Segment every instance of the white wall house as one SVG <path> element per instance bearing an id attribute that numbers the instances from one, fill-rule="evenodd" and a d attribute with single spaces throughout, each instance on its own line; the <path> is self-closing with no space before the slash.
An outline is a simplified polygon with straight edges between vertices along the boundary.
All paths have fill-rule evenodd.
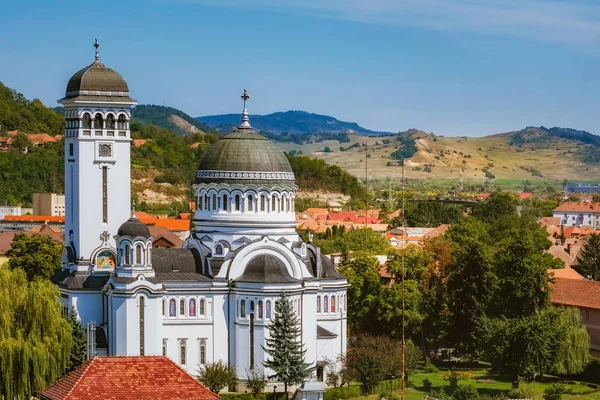
<path id="1" fill-rule="evenodd" d="M 553 217 L 561 219 L 560 220 L 561 225 L 566 226 L 589 226 L 595 229 L 600 229 L 600 203 L 565 202 L 561 204 L 553 210 Z"/>
<path id="2" fill-rule="evenodd" d="M 292 169 L 284 154 L 251 127 L 245 105 L 249 97 L 245 91 L 241 126 L 212 145 L 198 167 L 193 188 L 197 204 L 189 237 L 181 249 L 152 248 L 153 239 L 147 227 L 130 213 L 130 109 L 136 102 L 129 97 L 128 86 L 120 75 L 102 64 L 96 51 L 96 61 L 75 74 L 68 83 L 66 96 L 60 102 L 64 105 L 67 122 L 65 146 L 66 239 L 62 274 L 57 279 L 65 308 L 75 308 L 84 324 L 93 320 L 97 327 L 96 342 L 97 352 L 102 355 L 167 355 L 190 373 L 196 373 L 201 364 L 221 360 L 235 367 L 242 391 L 249 369 L 261 367 L 266 356 L 262 348 L 269 336 L 268 325 L 274 317 L 276 303 L 284 291 L 299 316 L 307 362 L 318 367 L 317 375 L 323 380 L 327 372 L 323 367 L 326 360 L 345 353 L 347 340 L 346 280 L 316 245 L 302 242 L 295 230 L 294 202 L 297 188 Z"/>

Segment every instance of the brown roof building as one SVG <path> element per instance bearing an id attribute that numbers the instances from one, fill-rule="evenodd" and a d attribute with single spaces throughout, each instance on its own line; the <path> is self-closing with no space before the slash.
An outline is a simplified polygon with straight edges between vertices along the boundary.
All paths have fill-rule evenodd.
<path id="1" fill-rule="evenodd" d="M 125 356 L 123 357 L 95 357 L 65 376 L 56 383 L 40 393 L 40 400 L 135 400 L 217 400 L 221 398 L 199 383 L 195 379 L 167 357 L 159 356 Z"/>

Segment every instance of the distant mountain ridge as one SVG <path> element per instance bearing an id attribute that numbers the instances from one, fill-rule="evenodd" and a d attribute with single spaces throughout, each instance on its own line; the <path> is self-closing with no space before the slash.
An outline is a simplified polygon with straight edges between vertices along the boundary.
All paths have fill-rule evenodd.
<path id="1" fill-rule="evenodd" d="M 304 111 L 291 110 L 284 112 L 277 112 L 266 115 L 251 115 L 250 120 L 253 127 L 258 131 L 267 132 L 278 134 L 337 133 L 353 133 L 365 135 L 381 135 L 390 133 L 388 132 L 380 132 L 367 129 L 362 127 L 356 123 L 343 121 L 330 116 L 317 114 Z M 198 120 L 206 124 L 221 133 L 227 133 L 240 124 L 240 114 L 224 114 L 217 115 L 197 117 Z"/>
<path id="2" fill-rule="evenodd" d="M 132 122 L 138 122 L 144 125 L 153 125 L 181 134 L 215 132 L 212 128 L 192 117 L 180 110 L 170 107 L 154 105 L 138 105 L 132 109 Z"/>

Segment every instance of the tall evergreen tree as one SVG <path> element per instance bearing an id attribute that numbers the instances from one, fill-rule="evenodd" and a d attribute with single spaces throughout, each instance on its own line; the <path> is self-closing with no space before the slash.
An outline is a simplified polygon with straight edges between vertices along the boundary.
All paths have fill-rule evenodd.
<path id="1" fill-rule="evenodd" d="M 266 341 L 266 346 L 262 346 L 263 349 L 271 358 L 263 362 L 264 366 L 271 369 L 275 372 L 274 377 L 284 384 L 284 388 L 287 398 L 288 392 L 288 385 L 301 384 L 304 378 L 308 376 L 308 369 L 309 364 L 305 363 L 305 350 L 301 341 L 301 331 L 300 322 L 292 303 L 283 291 L 280 296 L 280 300 L 276 302 L 274 318 L 269 325 L 269 337 Z"/>
<path id="2" fill-rule="evenodd" d="M 586 277 L 589 276 L 595 281 L 600 280 L 600 234 L 593 234 L 588 237 L 578 257 L 577 262 L 574 268 L 581 274 Z"/>
<path id="3" fill-rule="evenodd" d="M 75 308 L 73 306 L 68 316 L 68 321 L 71 327 L 73 341 L 71 349 L 69 365 L 69 371 L 72 371 L 82 365 L 87 359 L 87 336 L 85 327 L 81 323 L 77 315 Z"/>

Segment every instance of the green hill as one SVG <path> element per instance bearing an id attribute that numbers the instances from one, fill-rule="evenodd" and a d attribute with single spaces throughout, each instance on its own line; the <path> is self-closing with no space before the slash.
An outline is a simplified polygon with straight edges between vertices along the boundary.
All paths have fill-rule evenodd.
<path id="1" fill-rule="evenodd" d="M 183 112 L 174 108 L 155 105 L 137 105 L 132 112 L 132 123 L 138 123 L 145 126 L 150 125 L 154 125 L 160 128 L 167 129 L 173 132 L 181 134 L 200 133 L 211 133 L 216 131 L 210 127 Z"/>

